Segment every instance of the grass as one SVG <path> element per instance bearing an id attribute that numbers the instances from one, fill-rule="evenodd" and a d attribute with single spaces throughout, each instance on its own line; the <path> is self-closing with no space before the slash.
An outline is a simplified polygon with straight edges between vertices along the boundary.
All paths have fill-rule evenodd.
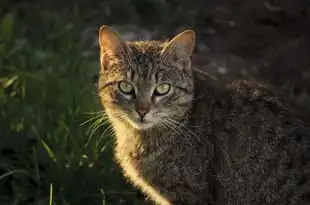
<path id="1" fill-rule="evenodd" d="M 13 204 L 59 205 L 100 204 L 141 204 L 134 189 L 125 183 L 118 168 L 114 165 L 112 151 L 113 139 L 107 131 L 107 125 L 102 122 L 98 112 L 101 109 L 96 92 L 96 87 L 92 79 L 94 74 L 98 72 L 99 66 L 96 54 L 97 50 L 93 50 L 91 55 L 86 55 L 83 46 L 79 43 L 81 38 L 81 22 L 76 18 L 77 14 L 72 11 L 72 15 L 59 15 L 63 18 L 54 18 L 47 13 L 41 13 L 41 19 L 37 19 L 37 26 L 23 23 L 27 20 L 18 17 L 17 12 L 8 12 L 2 18 L 0 24 L 0 136 L 0 205 Z M 33 12 L 31 18 L 40 14 Z"/>

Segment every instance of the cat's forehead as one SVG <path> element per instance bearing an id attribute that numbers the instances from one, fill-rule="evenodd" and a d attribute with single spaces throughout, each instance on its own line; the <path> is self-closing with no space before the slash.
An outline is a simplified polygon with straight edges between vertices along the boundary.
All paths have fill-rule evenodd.
<path id="1" fill-rule="evenodd" d="M 165 43 L 158 41 L 138 41 L 136 42 L 128 42 L 129 47 L 131 48 L 132 54 L 132 59 L 135 63 L 140 64 L 154 62 L 158 61 L 160 57 L 160 53 L 165 45 Z"/>
<path id="2" fill-rule="evenodd" d="M 155 81 L 156 82 L 160 81 L 165 82 L 172 82 L 176 83 L 178 82 L 182 82 L 184 77 L 182 73 L 179 69 L 176 69 L 167 64 L 163 64 L 161 60 L 161 52 L 168 42 L 154 41 L 126 41 L 127 45 L 130 47 L 131 51 L 130 61 L 126 58 L 119 59 L 121 63 L 118 64 L 118 66 L 114 67 L 113 72 L 109 71 L 109 77 L 111 77 L 111 73 L 116 75 L 113 75 L 115 79 L 119 78 L 128 80 L 136 83 L 141 82 L 146 85 L 147 84 L 151 84 Z"/>
<path id="3" fill-rule="evenodd" d="M 134 76 L 139 79 L 143 79 L 150 80 L 153 75 L 159 71 L 160 57 L 160 53 L 165 45 L 161 42 L 157 41 L 140 41 L 138 42 L 129 42 L 128 44 L 131 49 L 131 62 L 130 67 L 127 68 L 126 74 L 129 76 Z"/>

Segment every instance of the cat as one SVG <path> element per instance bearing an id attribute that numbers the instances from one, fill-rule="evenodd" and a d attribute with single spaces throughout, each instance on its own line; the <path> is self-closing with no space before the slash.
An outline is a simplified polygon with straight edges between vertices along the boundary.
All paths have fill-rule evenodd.
<path id="1" fill-rule="evenodd" d="M 133 185 L 142 190 L 155 204 L 162 205 L 291 205 L 303 205 L 310 204 L 310 115 L 274 89 L 259 82 L 243 80 L 234 80 L 222 82 L 203 74 L 191 65 L 191 58 L 195 45 L 195 33 L 191 30 L 187 30 L 175 36 L 172 40 L 167 42 L 155 41 L 124 41 L 117 32 L 107 26 L 102 26 L 99 31 L 100 59 L 101 66 L 98 84 L 98 90 L 101 102 L 115 133 L 115 157 L 123 171 L 125 177 L 129 179 Z"/>

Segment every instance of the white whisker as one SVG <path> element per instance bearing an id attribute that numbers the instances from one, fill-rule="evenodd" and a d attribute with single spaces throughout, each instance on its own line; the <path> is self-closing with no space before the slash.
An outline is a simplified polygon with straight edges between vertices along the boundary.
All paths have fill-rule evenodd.
<path id="1" fill-rule="evenodd" d="M 179 125 L 189 132 L 190 134 L 194 136 L 196 140 L 200 141 L 196 134 L 187 127 L 181 123 L 170 118 L 167 118 L 167 120 L 168 120 L 178 125 Z"/>
<path id="2" fill-rule="evenodd" d="M 170 128 L 175 132 L 176 132 L 177 135 L 181 137 L 185 137 L 184 138 L 189 145 L 189 146 L 193 148 L 193 144 L 192 144 L 190 139 L 187 137 L 192 137 L 189 135 L 183 130 L 174 123 L 173 122 L 168 120 L 168 118 L 163 118 L 165 119 L 164 121 L 169 127 Z"/>
<path id="3" fill-rule="evenodd" d="M 100 134 L 99 143 L 100 143 L 103 138 L 103 137 L 108 136 L 111 134 L 114 134 L 114 130 L 112 125 L 110 123 L 109 125 L 101 135 Z"/>
<path id="4" fill-rule="evenodd" d="M 80 126 L 82 126 L 86 124 L 91 121 L 96 120 L 101 117 L 103 117 L 101 115 L 97 115 L 97 116 L 91 118 L 80 124 Z"/>

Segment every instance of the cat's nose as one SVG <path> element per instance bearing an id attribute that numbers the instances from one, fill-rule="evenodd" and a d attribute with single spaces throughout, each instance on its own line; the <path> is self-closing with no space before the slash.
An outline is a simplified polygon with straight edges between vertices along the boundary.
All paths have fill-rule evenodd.
<path id="1" fill-rule="evenodd" d="M 142 120 L 146 114 L 150 111 L 151 107 L 152 106 L 148 103 L 144 103 L 138 102 L 136 103 L 136 107 L 135 107 L 137 112 L 139 115 Z"/>
<path id="2" fill-rule="evenodd" d="M 141 101 L 137 101 L 135 105 L 136 112 L 138 113 L 141 119 L 142 120 L 145 115 L 150 111 L 151 105 L 150 103 L 145 102 Z"/>
<path id="3" fill-rule="evenodd" d="M 141 119 L 149 112 L 149 109 L 136 109 L 136 110 L 139 115 Z"/>

